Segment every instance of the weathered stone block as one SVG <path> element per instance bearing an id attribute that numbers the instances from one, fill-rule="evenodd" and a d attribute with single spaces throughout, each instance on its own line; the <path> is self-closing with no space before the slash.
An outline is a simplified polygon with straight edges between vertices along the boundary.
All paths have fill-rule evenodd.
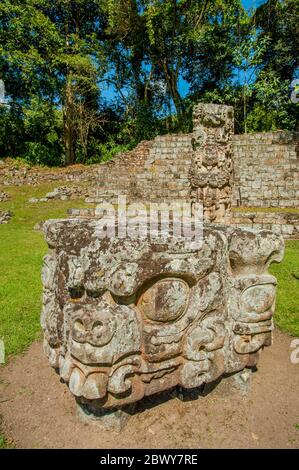
<path id="1" fill-rule="evenodd" d="M 5 224 L 9 223 L 11 219 L 13 216 L 13 212 L 11 211 L 6 211 L 0 210 L 0 224 Z"/>
<path id="2" fill-rule="evenodd" d="M 41 322 L 44 333 L 44 349 L 52 366 L 58 370 L 61 377 L 68 385 L 71 392 L 83 406 L 90 404 L 92 409 L 111 409 L 120 408 L 150 395 L 179 385 L 185 388 L 191 388 L 215 381 L 224 374 L 239 371 L 256 363 L 260 349 L 271 344 L 272 316 L 274 312 L 276 280 L 266 271 L 272 261 L 280 262 L 283 255 L 283 239 L 271 232 L 209 226 L 205 228 L 202 246 L 177 238 L 137 239 L 99 238 L 99 219 L 82 218 L 47 221 L 44 228 L 50 253 L 45 257 L 42 278 L 44 290 Z"/>

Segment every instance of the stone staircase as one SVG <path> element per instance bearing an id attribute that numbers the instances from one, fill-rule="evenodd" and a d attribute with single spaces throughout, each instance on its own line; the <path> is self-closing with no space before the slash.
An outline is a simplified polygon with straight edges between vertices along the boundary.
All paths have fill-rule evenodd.
<path id="1" fill-rule="evenodd" d="M 99 166 L 97 170 L 98 174 L 97 183 L 91 190 L 86 202 L 95 203 L 101 203 L 105 200 L 115 204 L 119 195 L 125 195 L 128 202 L 141 200 L 152 202 L 157 201 L 161 202 L 189 198 L 189 186 L 188 175 L 192 157 L 191 134 L 178 134 L 172 135 L 160 136 L 149 142 L 145 141 L 140 143 L 134 150 L 124 153 L 105 164 Z"/>

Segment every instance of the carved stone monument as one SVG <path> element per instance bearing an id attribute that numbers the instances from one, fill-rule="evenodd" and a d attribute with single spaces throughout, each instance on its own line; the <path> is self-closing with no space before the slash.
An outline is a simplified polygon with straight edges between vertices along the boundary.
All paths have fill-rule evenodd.
<path id="1" fill-rule="evenodd" d="M 52 366 L 56 369 L 80 404 L 90 410 L 117 409 L 140 400 L 144 397 L 179 385 L 188 389 L 212 382 L 227 373 L 235 372 L 256 364 L 260 350 L 271 344 L 272 316 L 274 311 L 276 280 L 266 270 L 272 261 L 280 262 L 283 255 L 283 240 L 272 232 L 235 229 L 223 227 L 205 227 L 202 248 L 178 239 L 137 240 L 116 238 L 99 238 L 99 220 L 90 218 L 46 221 L 44 228 L 50 251 L 45 258 L 42 276 L 44 292 L 41 322 L 44 332 L 44 349 Z"/>
<path id="2" fill-rule="evenodd" d="M 194 202 L 202 202 L 204 209 L 204 217 L 206 221 L 216 223 L 225 223 L 229 220 L 232 194 L 232 157 L 231 142 L 234 131 L 233 120 L 233 107 L 222 105 L 200 103 L 194 107 L 193 116 L 193 140 L 192 138 L 193 149 L 192 164 L 190 170 L 189 176 L 191 187 L 191 197 Z"/>
<path id="3" fill-rule="evenodd" d="M 211 222 L 224 223 L 229 217 L 231 194 L 231 138 L 233 131 L 233 109 L 227 106 L 200 104 L 194 110 L 193 161 L 190 171 L 193 201 L 203 203 L 205 223 L 202 244 L 198 244 L 179 236 L 135 238 L 111 236 L 101 237 L 102 222 L 96 212 L 82 211 L 78 217 L 46 222 L 43 226 L 50 252 L 45 258 L 42 276 L 44 291 L 41 321 L 44 332 L 44 348 L 51 364 L 58 372 L 84 411 L 95 416 L 104 415 L 104 410 L 121 410 L 147 396 L 178 386 L 189 389 L 213 382 L 226 374 L 236 373 L 257 363 L 260 351 L 271 344 L 275 301 L 276 279 L 268 273 L 269 264 L 282 260 L 284 243 L 281 236 L 265 230 L 237 229 L 228 226 L 212 225 Z"/>

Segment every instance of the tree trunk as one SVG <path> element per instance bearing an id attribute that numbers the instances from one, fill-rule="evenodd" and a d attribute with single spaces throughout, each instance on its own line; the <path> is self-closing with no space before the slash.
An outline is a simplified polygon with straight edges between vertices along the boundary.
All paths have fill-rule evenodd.
<path id="1" fill-rule="evenodd" d="M 74 102 L 72 85 L 68 77 L 67 80 L 65 92 L 65 97 L 63 113 L 64 127 L 64 135 L 65 157 L 65 166 L 73 164 L 75 159 L 74 144 L 74 131 L 73 112 L 73 108 Z"/>
<path id="2" fill-rule="evenodd" d="M 178 83 L 177 85 L 178 77 L 178 72 L 171 70 L 168 66 L 164 60 L 162 65 L 165 77 L 168 90 L 173 102 L 176 109 L 177 114 L 178 122 L 183 122 L 185 115 L 185 111 L 182 99 L 178 90 Z"/>

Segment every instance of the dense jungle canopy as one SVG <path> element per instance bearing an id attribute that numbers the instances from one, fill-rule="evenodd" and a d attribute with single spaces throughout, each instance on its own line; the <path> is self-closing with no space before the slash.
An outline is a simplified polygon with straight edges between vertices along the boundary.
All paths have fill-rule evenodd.
<path id="1" fill-rule="evenodd" d="M 297 0 L 272 0 L 253 2 L 253 8 L 249 9 L 239 0 L 1 0 L 0 6 L 0 104 L 0 157 L 22 158 L 33 164 L 56 165 L 99 162 L 108 159 L 117 152 L 132 148 L 141 140 L 154 138 L 158 134 L 189 131 L 192 126 L 192 105 L 200 101 L 230 104 L 235 108 L 235 133 L 266 131 L 280 129 L 296 130 L 299 112 L 297 100 L 290 97 L 298 76 L 299 4 Z"/>

